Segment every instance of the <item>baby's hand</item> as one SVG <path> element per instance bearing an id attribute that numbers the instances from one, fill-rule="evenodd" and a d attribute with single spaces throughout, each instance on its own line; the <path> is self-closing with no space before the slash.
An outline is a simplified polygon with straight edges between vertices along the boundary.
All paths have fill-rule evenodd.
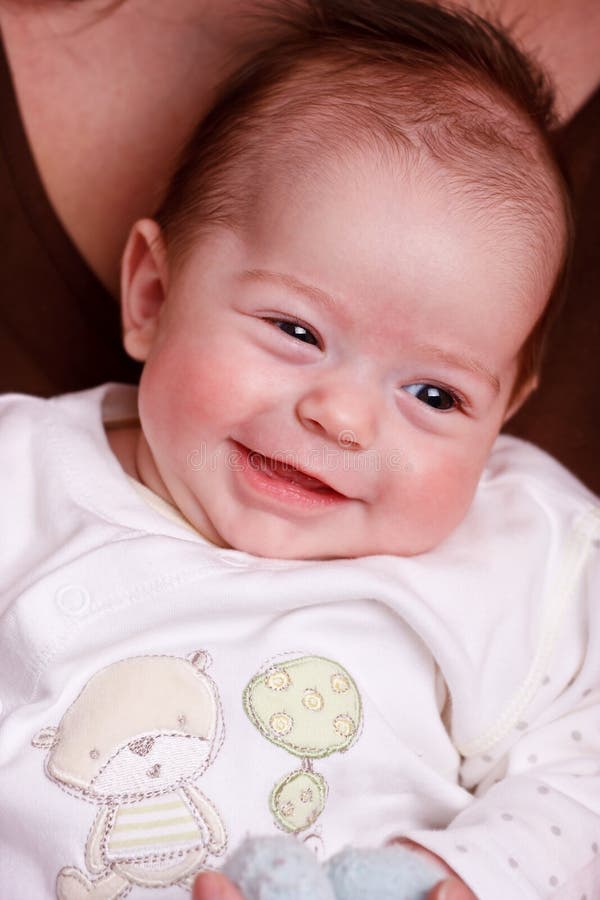
<path id="1" fill-rule="evenodd" d="M 246 900 L 233 883 L 226 876 L 216 872 L 204 872 L 199 875 L 194 882 L 193 893 L 193 900 Z"/>
<path id="2" fill-rule="evenodd" d="M 420 845 L 404 839 L 393 842 L 406 846 L 416 853 L 437 863 L 448 875 L 428 892 L 426 900 L 477 900 L 476 896 L 471 890 L 442 859 Z M 202 898 L 202 900 L 208 900 L 208 898 Z M 237 897 L 230 899 L 237 900 Z"/>
<path id="3" fill-rule="evenodd" d="M 478 900 L 472 892 L 457 876 L 453 876 L 439 883 L 427 896 L 427 900 Z"/>
<path id="4" fill-rule="evenodd" d="M 345 850 L 334 856 L 323 869 L 309 850 L 291 839 L 282 837 L 249 840 L 227 862 L 224 871 L 240 885 L 245 895 L 224 874 L 206 873 L 199 876 L 194 887 L 194 900 L 376 900 L 476 900 L 475 896 L 442 860 L 417 845 L 387 847 L 376 850 Z"/>

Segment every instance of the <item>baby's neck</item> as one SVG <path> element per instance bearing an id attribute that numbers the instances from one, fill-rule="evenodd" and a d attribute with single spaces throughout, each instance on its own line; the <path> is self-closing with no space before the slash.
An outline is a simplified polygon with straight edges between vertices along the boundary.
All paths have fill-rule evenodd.
<path id="1" fill-rule="evenodd" d="M 159 473 L 139 423 L 136 419 L 122 422 L 104 424 L 107 440 L 112 451 L 126 474 L 150 490 L 172 506 L 177 509 L 177 505 L 169 493 Z"/>
<path id="2" fill-rule="evenodd" d="M 142 481 L 137 467 L 137 453 L 140 434 L 140 425 L 133 423 L 118 423 L 113 425 L 109 424 L 105 426 L 107 440 L 112 451 L 126 473 L 138 481 Z"/>
<path id="3" fill-rule="evenodd" d="M 216 546 L 226 546 L 225 544 L 204 533 L 181 512 L 170 495 L 156 467 L 138 421 L 131 420 L 125 422 L 105 423 L 105 432 L 109 446 L 125 473 L 165 503 L 173 511 L 169 512 L 164 508 L 159 510 L 170 519 L 174 518 Z M 156 509 L 156 502 L 149 503 Z"/>

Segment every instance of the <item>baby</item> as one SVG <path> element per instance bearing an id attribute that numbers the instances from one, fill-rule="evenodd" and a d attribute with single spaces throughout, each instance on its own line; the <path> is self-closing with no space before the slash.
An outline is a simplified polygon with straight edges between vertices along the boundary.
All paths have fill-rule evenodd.
<path id="1" fill-rule="evenodd" d="M 246 836 L 286 833 L 325 860 L 345 845 L 379 846 L 401 836 L 440 858 L 480 900 L 592 899 L 600 884 L 599 639 L 597 546 L 600 521 L 595 497 L 546 454 L 498 431 L 536 384 L 542 342 L 558 301 L 569 244 L 569 206 L 547 137 L 550 101 L 535 72 L 501 34 L 474 17 L 401 0 L 317 0 L 289 14 L 289 34 L 256 55 L 234 78 L 190 145 L 156 219 L 135 224 L 123 258 L 122 297 L 125 347 L 145 364 L 139 390 L 114 384 L 48 401 L 7 395 L 0 405 L 2 577 L 0 636 L 0 895 L 12 899 L 182 897 L 200 871 L 217 869 Z"/>

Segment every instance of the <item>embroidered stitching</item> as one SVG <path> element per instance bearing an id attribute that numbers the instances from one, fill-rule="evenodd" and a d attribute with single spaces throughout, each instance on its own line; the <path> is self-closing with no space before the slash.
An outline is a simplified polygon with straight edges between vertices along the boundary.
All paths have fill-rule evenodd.
<path id="1" fill-rule="evenodd" d="M 283 830 L 294 833 L 304 830 L 312 825 L 323 811 L 328 791 L 328 787 L 322 775 L 304 770 L 298 770 L 286 776 L 274 786 L 269 799 L 269 805 L 277 825 Z"/>
<path id="2" fill-rule="evenodd" d="M 86 867 L 94 879 L 72 866 L 63 867 L 57 876 L 56 887 L 59 900 L 74 900 L 83 896 L 100 900 L 116 900 L 127 895 L 134 884 L 153 888 L 184 883 L 202 867 L 209 855 L 220 856 L 227 846 L 227 831 L 215 806 L 193 783 L 212 763 L 224 741 L 223 713 L 217 688 L 205 671 L 211 656 L 200 650 L 187 659 L 165 655 L 133 657 L 113 663 L 93 675 L 64 714 L 59 727 L 44 728 L 31 740 L 34 746 L 48 750 L 45 766 L 47 776 L 68 794 L 82 797 L 100 807 L 85 842 Z M 185 732 L 160 727 L 167 720 L 178 724 Z M 154 684 L 160 685 L 160 706 L 155 700 Z M 137 790 L 126 789 L 128 780 L 141 785 Z M 94 722 L 89 733 L 83 731 L 82 723 Z M 156 780 L 157 788 L 151 788 L 148 779 Z M 108 703 L 107 697 L 119 699 Z"/>
<path id="3" fill-rule="evenodd" d="M 323 775 L 313 772 L 312 759 L 326 757 L 338 752 L 345 752 L 359 736 L 362 723 L 362 704 L 356 685 L 348 672 L 337 662 L 319 656 L 304 656 L 281 663 L 268 665 L 251 679 L 243 693 L 243 706 L 251 722 L 266 739 L 302 760 L 301 769 L 287 775 L 276 783 L 269 798 L 269 806 L 278 827 L 286 831 L 296 833 L 311 826 L 324 809 L 328 788 Z"/>

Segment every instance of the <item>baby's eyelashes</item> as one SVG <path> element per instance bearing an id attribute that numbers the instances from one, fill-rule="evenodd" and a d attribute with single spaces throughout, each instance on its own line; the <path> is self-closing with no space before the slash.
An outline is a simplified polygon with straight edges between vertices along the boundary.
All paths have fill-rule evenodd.
<path id="1" fill-rule="evenodd" d="M 297 321 L 273 318 L 268 318 L 264 320 L 270 322 L 286 334 L 302 342 L 314 345 L 320 348 L 321 344 L 319 339 L 310 328 Z"/>
<path id="2" fill-rule="evenodd" d="M 421 382 L 403 386 L 402 389 L 414 396 L 423 403 L 434 409 L 442 411 L 448 411 L 462 408 L 463 402 L 459 396 L 453 391 L 428 383 Z"/>

